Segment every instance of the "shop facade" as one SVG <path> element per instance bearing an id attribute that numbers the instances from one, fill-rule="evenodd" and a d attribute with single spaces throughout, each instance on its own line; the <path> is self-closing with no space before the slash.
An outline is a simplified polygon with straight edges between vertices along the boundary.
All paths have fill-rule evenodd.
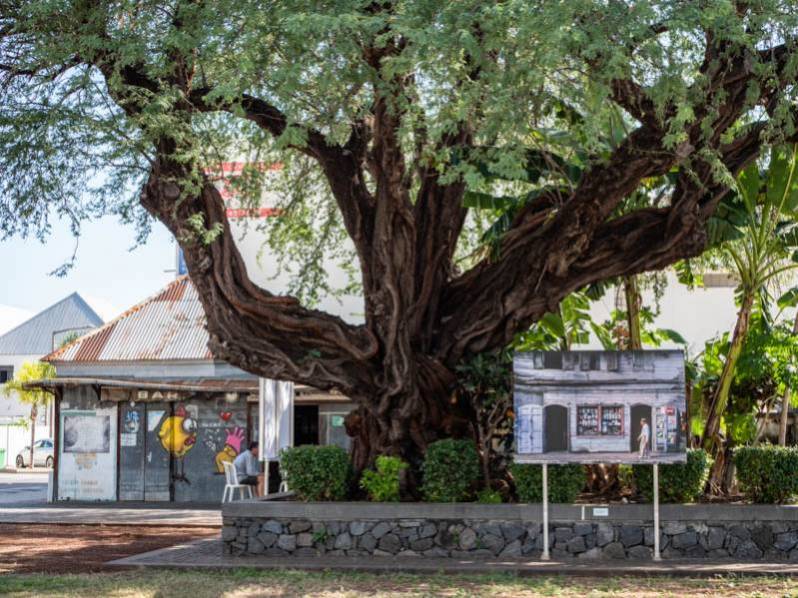
<path id="1" fill-rule="evenodd" d="M 204 316 L 194 290 L 187 278 L 180 278 L 156 295 L 104 326 L 44 358 L 56 367 L 57 378 L 37 383 L 54 394 L 55 413 L 53 499 L 57 501 L 109 501 L 214 503 L 220 501 L 224 485 L 223 462 L 233 460 L 252 440 L 259 440 L 259 399 L 262 385 L 257 377 L 212 358 L 208 352 Z M 348 449 L 343 419 L 354 406 L 346 397 L 304 386 L 292 387 L 292 444 L 336 444 Z M 278 463 L 270 463 L 270 489 L 279 484 Z"/>
<path id="2" fill-rule="evenodd" d="M 538 352 L 518 355 L 515 359 L 516 451 L 519 456 L 529 456 L 530 460 L 571 462 L 595 454 L 597 461 L 616 454 L 616 461 L 632 460 L 632 455 L 640 453 L 640 436 L 644 426 L 648 427 L 648 445 L 647 456 L 656 455 L 659 460 L 683 460 L 685 451 L 687 422 L 683 354 L 679 351 L 643 351 L 623 352 L 601 351 L 577 351 L 568 353 Z"/>

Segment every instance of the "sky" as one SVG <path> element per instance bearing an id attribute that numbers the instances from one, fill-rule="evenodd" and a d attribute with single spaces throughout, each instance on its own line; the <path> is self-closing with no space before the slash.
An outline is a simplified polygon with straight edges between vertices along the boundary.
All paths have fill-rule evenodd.
<path id="1" fill-rule="evenodd" d="M 170 234 L 162 224 L 156 223 L 145 245 L 131 249 L 135 243 L 134 226 L 121 224 L 116 217 L 106 217 L 83 225 L 74 266 L 63 278 L 48 274 L 71 257 L 75 244 L 75 240 L 65 223 L 55 223 L 51 234 L 44 244 L 33 238 L 24 239 L 16 237 L 0 241 L 0 262 L 2 266 L 3 282 L 0 286 L 0 330 L 7 329 L 69 295 L 76 290 L 106 322 L 131 306 L 153 294 L 174 278 L 175 256 L 175 244 Z"/>

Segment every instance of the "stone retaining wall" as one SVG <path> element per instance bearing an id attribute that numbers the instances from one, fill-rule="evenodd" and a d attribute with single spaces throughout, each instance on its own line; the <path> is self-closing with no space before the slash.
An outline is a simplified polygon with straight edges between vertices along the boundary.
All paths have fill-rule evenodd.
<path id="1" fill-rule="evenodd" d="M 430 508 L 430 516 L 418 517 L 419 506 L 383 505 L 381 509 L 358 508 L 351 503 L 346 507 L 320 504 L 272 503 L 267 507 L 246 508 L 246 503 L 238 503 L 233 514 L 228 507 L 223 512 L 223 540 L 225 553 L 230 555 L 309 556 L 394 556 L 502 559 L 535 559 L 540 557 L 543 544 L 542 525 L 537 521 L 523 517 L 524 511 L 456 506 Z M 688 512 L 684 520 L 667 520 L 662 523 L 660 546 L 663 558 L 701 558 L 747 560 L 798 560 L 798 522 L 793 511 L 785 511 L 778 517 L 780 507 L 773 507 L 775 516 L 757 520 L 744 520 L 745 510 L 731 511 L 739 520 L 729 520 L 730 511 L 717 511 L 722 517 L 695 520 L 705 510 Z M 645 520 L 622 520 L 617 511 L 610 520 L 551 520 L 549 539 L 552 558 L 651 559 L 654 541 L 652 522 Z M 505 518 L 472 518 L 467 515 L 492 513 Z M 403 511 L 416 512 L 414 518 L 403 517 Z M 454 512 L 463 512 L 464 517 L 451 518 Z M 397 517 L 384 517 L 392 511 Z M 586 518 L 583 509 L 579 518 Z"/>
<path id="2" fill-rule="evenodd" d="M 422 556 L 464 558 L 540 558 L 543 544 L 542 526 L 538 523 L 522 524 L 518 522 L 409 520 L 389 521 L 312 521 L 305 519 L 282 520 L 272 519 L 262 521 L 243 518 L 225 524 L 222 532 L 225 553 L 234 555 L 305 556 L 329 555 L 344 556 Z M 660 546 L 663 558 L 685 558 L 798 560 L 798 525 L 775 522 L 758 523 L 744 522 L 716 525 L 687 522 L 667 522 L 662 526 Z M 571 522 L 555 522 L 551 524 L 549 540 L 552 558 L 651 559 L 654 541 L 653 527 L 645 522 L 611 523 Z"/>

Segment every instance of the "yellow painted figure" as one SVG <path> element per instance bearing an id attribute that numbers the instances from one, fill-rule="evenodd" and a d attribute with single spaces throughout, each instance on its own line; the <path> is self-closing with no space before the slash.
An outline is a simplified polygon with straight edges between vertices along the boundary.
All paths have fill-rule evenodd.
<path id="1" fill-rule="evenodd" d="M 174 415 L 167 417 L 162 423 L 158 432 L 159 439 L 164 449 L 172 456 L 180 461 L 180 472 L 173 475 L 174 480 L 189 482 L 183 472 L 183 459 L 196 443 L 197 437 L 197 424 L 181 403 L 175 410 Z"/>
<path id="2" fill-rule="evenodd" d="M 218 473 L 224 473 L 224 468 L 223 463 L 228 462 L 232 463 L 238 454 L 240 453 L 245 434 L 243 429 L 237 427 L 232 429 L 228 430 L 227 435 L 223 449 L 217 453 L 215 460 L 216 468 Z"/>

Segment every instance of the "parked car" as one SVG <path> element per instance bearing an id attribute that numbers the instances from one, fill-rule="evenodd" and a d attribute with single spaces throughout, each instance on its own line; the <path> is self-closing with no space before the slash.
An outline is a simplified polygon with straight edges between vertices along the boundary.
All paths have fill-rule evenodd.
<path id="1" fill-rule="evenodd" d="M 34 442 L 33 449 L 34 466 L 44 466 L 52 469 L 54 461 L 54 449 L 53 441 L 49 439 L 41 439 Z M 30 446 L 26 446 L 16 457 L 16 467 L 19 469 L 30 466 Z"/>

